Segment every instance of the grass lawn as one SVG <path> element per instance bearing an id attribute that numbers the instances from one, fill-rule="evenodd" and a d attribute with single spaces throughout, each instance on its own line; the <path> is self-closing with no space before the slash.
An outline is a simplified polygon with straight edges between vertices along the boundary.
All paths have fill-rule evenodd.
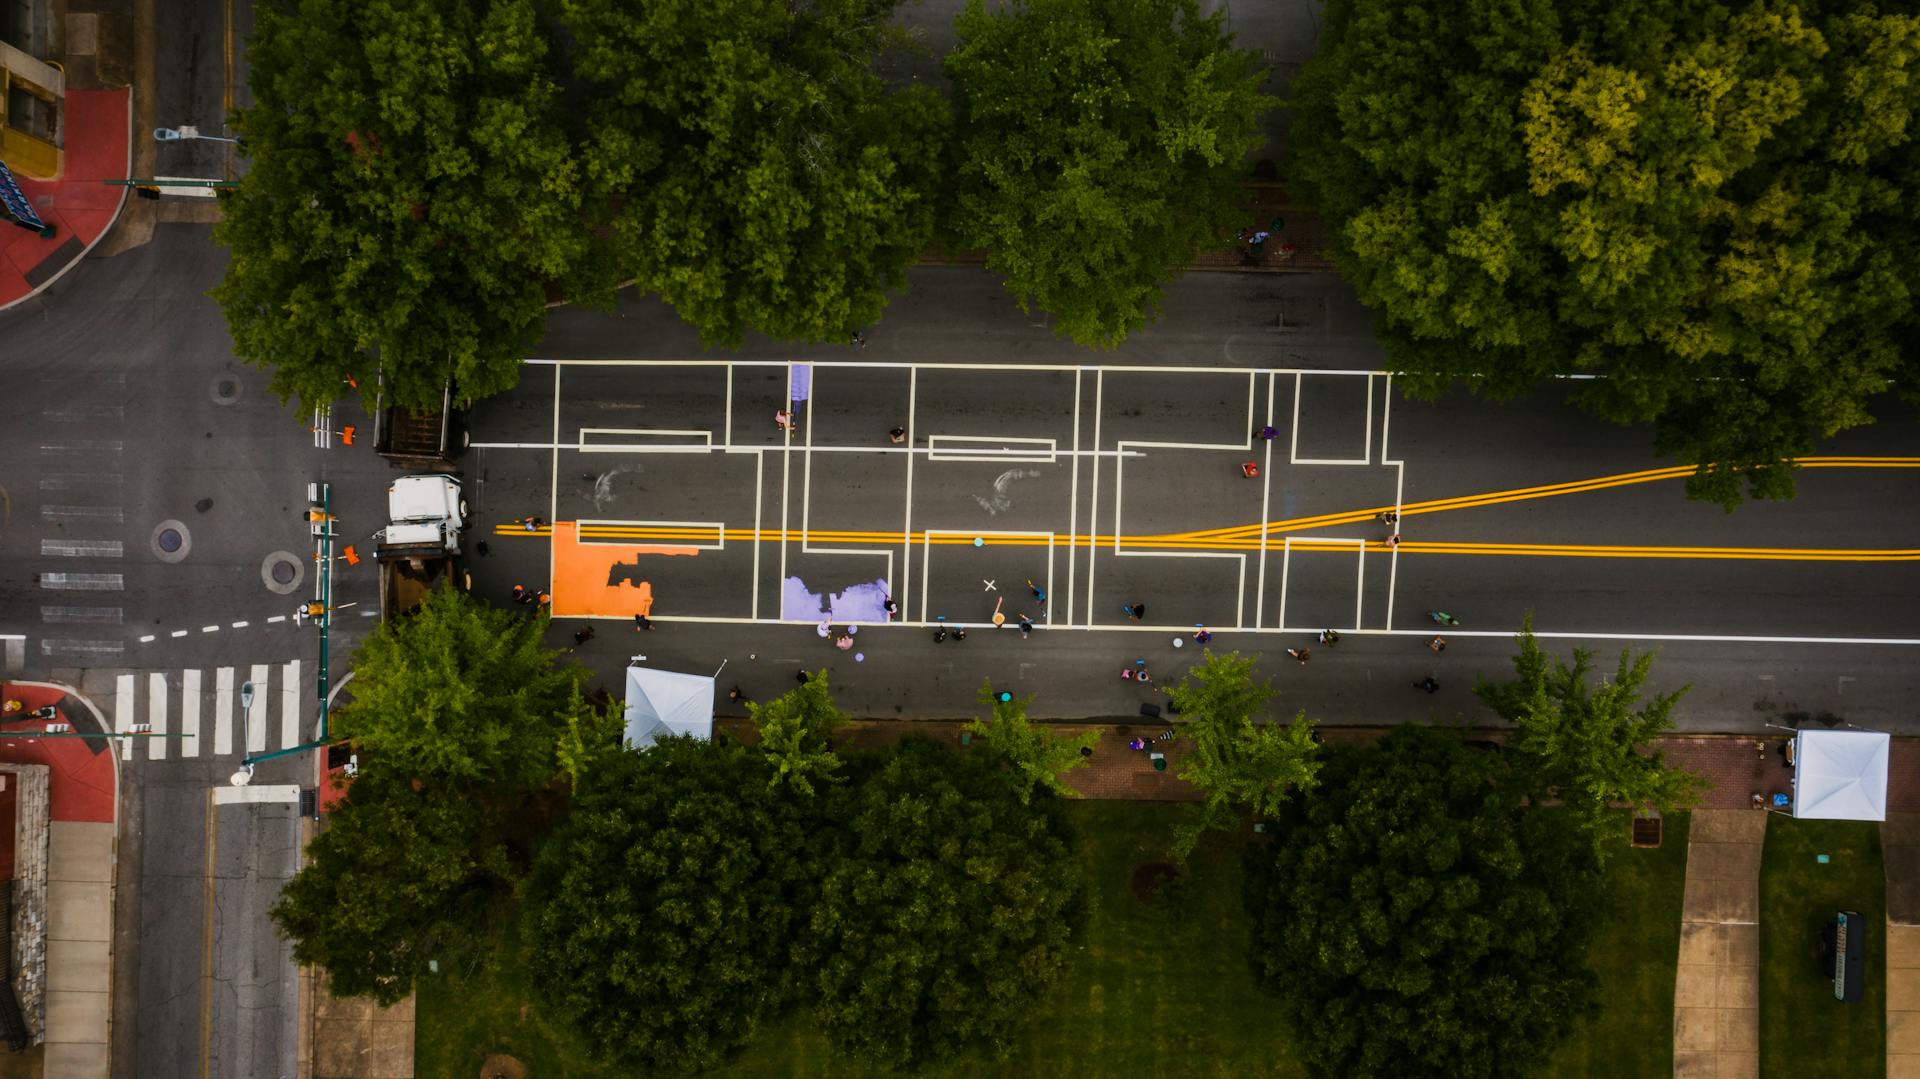
<path id="1" fill-rule="evenodd" d="M 1007 1063 L 967 1060 L 932 1076 L 1130 1077 L 1151 1075 L 1208 1076 L 1282 1076 L 1302 1074 L 1281 1025 L 1276 1001 L 1256 991 L 1247 965 L 1241 892 L 1243 842 L 1236 836 L 1211 836 L 1194 855 L 1187 876 L 1151 906 L 1136 900 L 1130 890 L 1130 872 L 1138 863 L 1161 860 L 1182 806 L 1147 802 L 1081 801 L 1069 807 L 1082 834 L 1082 854 L 1090 879 L 1091 908 L 1082 951 Z M 588 1065 L 574 1041 L 545 1022 L 509 957 L 515 943 L 503 939 L 495 961 L 468 977 L 449 975 L 423 982 L 419 991 L 415 1073 L 423 1079 L 473 1079 L 487 1053 L 511 1053 L 526 1065 L 529 1078 L 609 1079 L 617 1073 Z M 806 1028 L 804 1012 L 786 1024 L 767 1030 L 741 1060 L 715 1074 L 731 1079 L 820 1076 L 856 1078 L 874 1073 L 837 1062 L 821 1038 Z"/>
<path id="2" fill-rule="evenodd" d="M 1863 1078 L 1885 1074 L 1885 885 L 1878 823 L 1798 820 L 1776 814 L 1770 819 L 1763 854 L 1760 895 L 1760 1061 L 1763 1075 Z M 1835 1000 L 1820 955 L 1819 930 L 1840 910 L 1859 911 L 1869 928 L 1863 999 L 1848 1005 Z M 1830 855 L 1830 864 L 1818 864 L 1818 854 Z"/>
<path id="3" fill-rule="evenodd" d="M 1641 850 L 1627 846 L 1627 816 L 1622 815 L 1622 849 L 1608 865 L 1613 899 L 1589 949 L 1589 961 L 1600 980 L 1600 1013 L 1579 1026 L 1554 1057 L 1546 1074 L 1558 1077 L 1601 1076 L 1623 1079 L 1670 1077 L 1673 1073 L 1673 1009 L 1690 815 L 1682 813 L 1665 816 L 1661 847 Z"/>

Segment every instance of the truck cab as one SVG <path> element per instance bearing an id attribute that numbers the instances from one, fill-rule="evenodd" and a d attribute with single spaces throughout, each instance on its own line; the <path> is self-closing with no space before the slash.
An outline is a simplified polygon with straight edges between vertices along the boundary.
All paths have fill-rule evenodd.
<path id="1" fill-rule="evenodd" d="M 456 587 L 467 587 L 466 575 L 457 568 L 461 537 L 469 514 L 459 479 L 449 474 L 403 476 L 389 485 L 389 523 L 382 532 L 375 552 L 381 575 L 381 615 L 383 620 L 418 609 L 441 578 L 449 578 Z"/>

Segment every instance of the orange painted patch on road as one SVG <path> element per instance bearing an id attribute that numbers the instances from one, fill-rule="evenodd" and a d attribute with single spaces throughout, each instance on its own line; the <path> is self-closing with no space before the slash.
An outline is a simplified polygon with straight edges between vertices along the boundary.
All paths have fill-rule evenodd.
<path id="1" fill-rule="evenodd" d="M 654 597 L 652 583 L 646 579 L 645 560 L 649 557 L 695 556 L 701 549 L 696 547 L 580 541 L 576 521 L 556 521 L 552 526 L 555 616 L 626 616 L 651 613 Z"/>

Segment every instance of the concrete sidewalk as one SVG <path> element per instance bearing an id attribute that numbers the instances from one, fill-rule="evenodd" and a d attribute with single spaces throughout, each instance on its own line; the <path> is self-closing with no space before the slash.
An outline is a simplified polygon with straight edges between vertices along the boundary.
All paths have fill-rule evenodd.
<path id="1" fill-rule="evenodd" d="M 1676 984 L 1674 1026 L 1674 1075 L 1686 1079 L 1744 1079 L 1758 1076 L 1758 908 L 1761 853 L 1770 814 L 1749 809 L 1699 809 L 1692 814 Z"/>
<path id="2" fill-rule="evenodd" d="M 1913 1079 L 1920 1076 L 1920 813 L 1890 813 L 1881 828 L 1884 868 L 1886 876 L 1886 1024 L 1887 1074 L 1890 1079 Z"/>

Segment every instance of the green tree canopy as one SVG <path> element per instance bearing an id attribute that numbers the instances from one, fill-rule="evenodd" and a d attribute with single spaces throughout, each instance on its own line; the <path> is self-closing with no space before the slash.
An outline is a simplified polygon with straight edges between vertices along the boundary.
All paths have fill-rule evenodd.
<path id="1" fill-rule="evenodd" d="M 973 0 L 958 18 L 959 45 L 945 59 L 959 102 L 957 200 L 950 223 L 957 243 L 987 249 L 989 267 L 1002 274 L 1024 311 L 1033 303 L 1057 317 L 1059 331 L 1082 344 L 1112 347 L 1156 314 L 1162 286 L 1236 223 L 1245 199 L 1246 155 L 1260 144 L 1259 119 L 1276 101 L 1256 88 L 1264 75 L 1251 52 L 1233 48 L 1219 11 L 1203 18 L 1195 0 L 1019 0 L 992 8 Z"/>
<path id="2" fill-rule="evenodd" d="M 1205 830 L 1225 824 L 1234 808 L 1244 808 L 1259 816 L 1275 816 L 1294 790 L 1312 789 L 1320 764 L 1311 723 L 1302 711 L 1286 726 L 1259 721 L 1273 693 L 1270 683 L 1253 679 L 1254 660 L 1236 652 L 1219 655 L 1210 651 L 1169 692 L 1181 720 L 1180 729 L 1195 740 L 1193 749 L 1182 765 L 1180 776 L 1205 795 L 1199 823 L 1176 828 L 1175 852 L 1182 857 L 1190 853 Z"/>
<path id="3" fill-rule="evenodd" d="M 1329 749 L 1315 795 L 1286 803 L 1268 856 L 1257 856 L 1247 890 L 1255 974 L 1280 997 L 1313 1075 L 1464 1079 L 1534 1075 L 1597 994 L 1597 982 L 1584 962 L 1603 882 L 1596 857 L 1570 813 L 1522 808 L 1514 785 L 1495 761 L 1466 748 L 1452 734 L 1405 725 L 1374 747 Z"/>
<path id="4" fill-rule="evenodd" d="M 641 1075 L 689 1074 L 713 1068 L 738 1052 L 762 1024 L 791 1002 L 789 948 L 803 918 L 807 877 L 824 866 L 802 803 L 787 787 L 769 783 L 769 764 L 761 754 L 734 744 L 667 737 L 643 752 L 622 752 L 597 763 L 562 827 L 545 844 L 528 883 L 523 910 L 529 973 L 544 999 L 578 1028 L 599 1060 Z"/>
<path id="5" fill-rule="evenodd" d="M 810 953 L 801 967 L 818 1025 L 835 1046 L 855 1059 L 897 1068 L 916 1067 L 977 1048 L 1002 1056 L 1067 963 L 1069 945 L 1085 910 L 1085 884 L 1061 801 L 1043 790 L 1024 803 L 989 755 L 953 752 L 922 738 L 908 738 L 884 754 L 858 762 L 868 773 L 834 792 L 846 848 L 830 860 L 803 940 Z"/>
<path id="6" fill-rule="evenodd" d="M 982 737 L 988 750 L 1001 757 L 1017 780 L 1022 802 L 1030 799 L 1035 789 L 1043 788 L 1063 797 L 1079 797 L 1079 793 L 1063 781 L 1064 773 L 1089 763 L 1082 749 L 1090 749 L 1099 741 L 1100 733 L 1096 728 L 1072 738 L 1063 738 L 1033 724 L 1027 713 L 1032 697 L 1001 699 L 989 682 L 983 684 L 979 694 L 980 703 L 989 711 L 989 721 L 972 720 L 963 729 Z"/>
<path id="7" fill-rule="evenodd" d="M 1696 466 L 1689 493 L 1733 506 L 1743 494 L 1784 498 L 1793 488 L 1787 459 L 1807 453 L 1816 438 L 1871 421 L 1867 406 L 1896 376 L 1916 381 L 1901 344 L 1918 335 L 1910 283 L 1920 277 L 1919 158 L 1909 128 L 1920 94 L 1920 18 L 1857 0 L 1519 0 L 1472 0 L 1441 11 L 1419 0 L 1332 0 L 1320 49 L 1295 82 L 1294 174 L 1333 226 L 1334 258 L 1370 306 L 1404 386 L 1431 395 L 1458 381 L 1495 396 L 1515 396 L 1556 375 L 1595 374 L 1576 394 L 1593 413 L 1621 423 L 1654 422 L 1658 449 Z"/>
<path id="8" fill-rule="evenodd" d="M 936 219 L 935 190 L 950 123 L 946 102 L 924 86 L 890 93 L 868 66 L 892 37 L 885 25 L 894 0 L 650 0 L 559 0 L 559 16 L 575 44 L 574 62 L 588 119 L 581 166 L 596 191 L 610 191 L 611 224 L 605 257 L 611 269 L 658 293 L 711 344 L 735 345 L 749 329 L 781 339 L 846 342 L 851 331 L 880 317 L 887 289 L 904 285 L 904 269 L 927 245 Z"/>
<path id="9" fill-rule="evenodd" d="M 1673 726 L 1672 711 L 1685 689 L 1642 700 L 1653 657 L 1624 650 L 1612 677 L 1596 688 L 1589 685 L 1592 653 L 1576 648 L 1572 665 L 1546 656 L 1532 633 L 1530 617 L 1514 660 L 1517 678 L 1512 682 L 1481 685 L 1476 691 L 1489 707 L 1517 728 L 1509 749 L 1519 754 L 1539 796 L 1561 801 L 1597 834 L 1618 824 L 1611 806 L 1624 801 L 1640 812 L 1653 808 L 1667 813 L 1693 805 L 1704 782 L 1697 774 L 1666 767 L 1650 742 Z M 1617 843 L 1597 843 L 1603 855 Z"/>
<path id="10" fill-rule="evenodd" d="M 505 892 L 514 873 L 494 831 L 494 818 L 483 805 L 441 787 L 418 786 L 401 776 L 373 769 L 358 777 L 323 829 L 306 848 L 308 862 L 285 886 L 270 915 L 292 943 L 296 961 L 325 968 L 334 994 L 371 997 L 384 1006 L 404 998 L 432 959 L 444 960 L 474 945 L 484 927 L 489 904 Z"/>
<path id="11" fill-rule="evenodd" d="M 415 407 L 437 405 L 449 379 L 470 396 L 486 396 L 516 384 L 521 357 L 542 329 L 549 284 L 579 282 L 588 242 L 580 174 L 535 0 L 373 0 L 352 5 L 323 0 L 276 0 L 260 5 L 248 52 L 253 103 L 233 118 L 249 164 L 215 234 L 232 251 L 226 279 L 213 293 L 226 313 L 237 356 L 274 371 L 273 390 L 312 406 L 346 395 L 350 375 L 370 401 L 383 371 L 385 400 Z"/>
<path id="12" fill-rule="evenodd" d="M 767 703 L 748 702 L 749 715 L 759 735 L 759 748 L 772 766 L 769 784 L 785 783 L 802 794 L 814 795 L 814 782 L 835 783 L 841 761 L 829 742 L 833 731 L 848 721 L 831 698 L 826 669 L 812 673 L 801 686 Z"/>
<path id="13" fill-rule="evenodd" d="M 562 740 L 574 725 L 584 723 L 594 731 L 591 740 L 602 743 L 615 738 L 617 716 L 594 712 L 581 696 L 585 668 L 556 665 L 557 655 L 542 643 L 546 617 L 532 618 L 490 606 L 445 585 L 435 590 L 417 614 L 383 623 L 355 654 L 351 699 L 333 713 L 333 735 L 353 743 L 368 759 L 364 766 L 448 782 L 465 789 L 527 790 L 542 785 L 560 773 Z"/>

